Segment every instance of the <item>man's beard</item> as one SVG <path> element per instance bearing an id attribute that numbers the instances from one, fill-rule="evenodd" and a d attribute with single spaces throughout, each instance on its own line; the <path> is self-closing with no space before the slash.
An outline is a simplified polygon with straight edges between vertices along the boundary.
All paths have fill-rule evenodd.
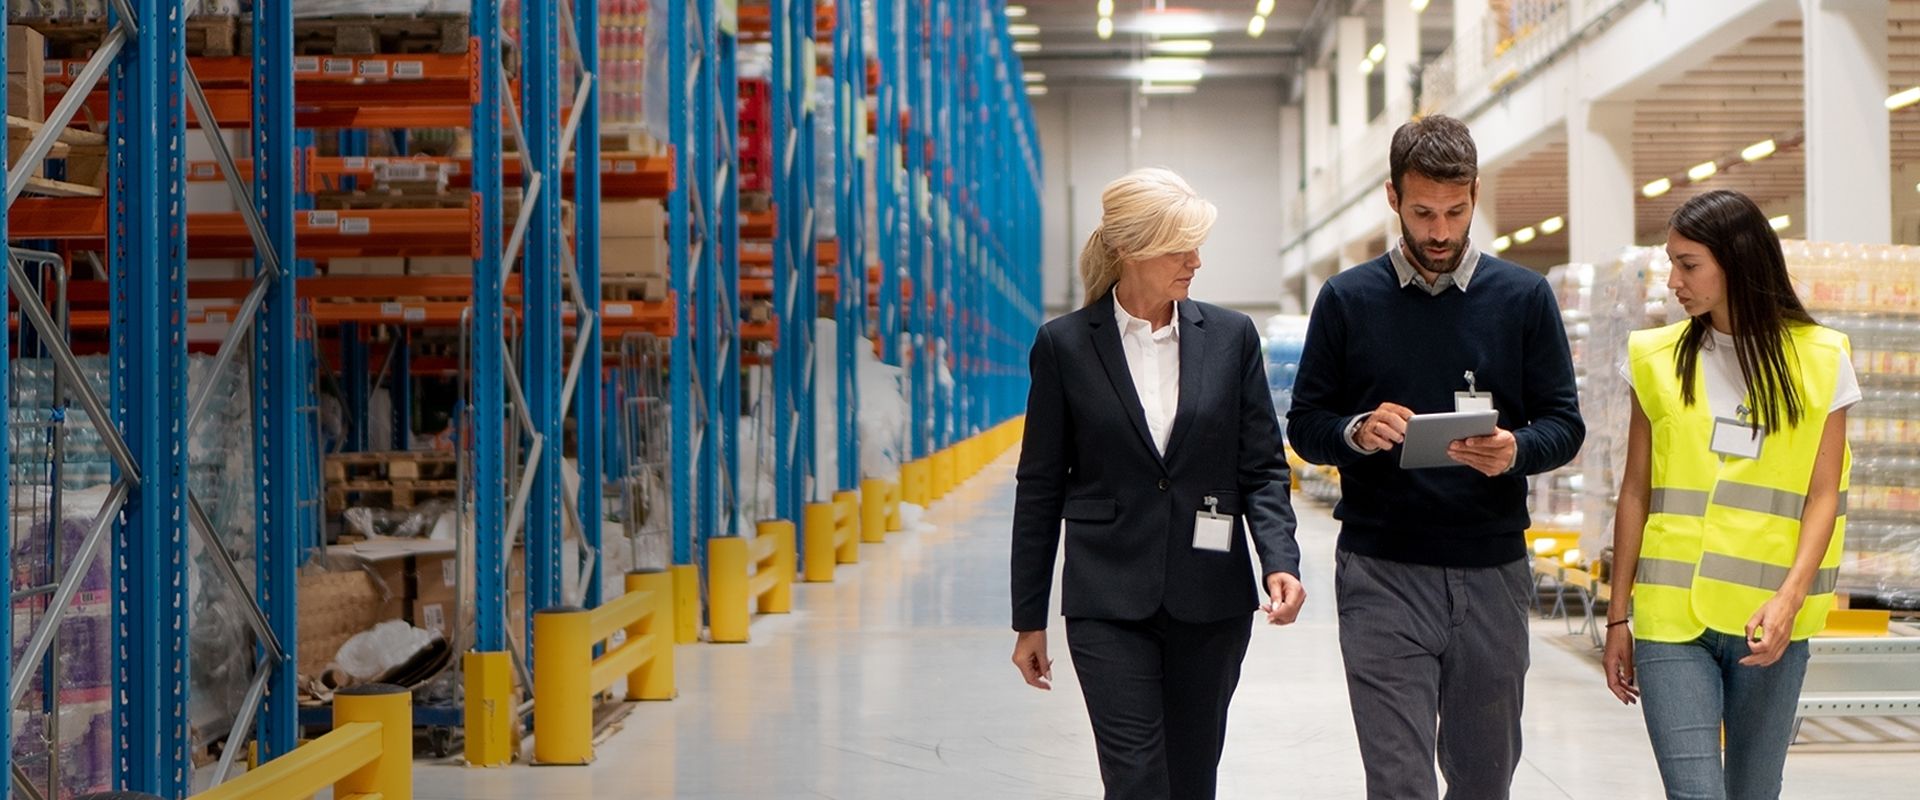
<path id="1" fill-rule="evenodd" d="M 1433 240 L 1421 241 L 1414 236 L 1403 220 L 1402 224 L 1403 238 L 1410 256 L 1424 271 L 1435 274 L 1450 274 L 1458 268 L 1464 255 L 1467 241 L 1465 236 L 1458 240 L 1439 241 Z M 1426 247 L 1433 244 L 1445 244 L 1451 246 L 1451 255 L 1446 262 L 1437 264 L 1426 255 Z"/>

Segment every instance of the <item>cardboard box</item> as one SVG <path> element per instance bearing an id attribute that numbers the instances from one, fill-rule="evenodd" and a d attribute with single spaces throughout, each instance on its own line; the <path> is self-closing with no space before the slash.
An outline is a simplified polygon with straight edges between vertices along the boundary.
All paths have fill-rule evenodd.
<path id="1" fill-rule="evenodd" d="M 7 74 L 12 75 L 29 75 L 40 77 L 44 75 L 46 46 L 44 36 L 33 28 L 23 25 L 7 25 Z"/>
<path id="2" fill-rule="evenodd" d="M 33 76 L 9 74 L 7 78 L 7 113 L 11 116 L 21 117 L 36 122 L 43 122 L 46 118 L 46 108 L 44 79 L 40 76 Z"/>
<path id="3" fill-rule="evenodd" d="M 409 572 L 409 588 L 412 598 L 419 602 L 446 602 L 450 606 L 458 599 L 458 561 L 455 552 L 417 554 L 412 560 L 412 567 Z"/>
<path id="4" fill-rule="evenodd" d="M 402 276 L 406 274 L 407 259 L 400 257 L 388 257 L 366 258 L 355 257 L 351 258 L 334 258 L 329 260 L 328 275 Z"/>
<path id="5" fill-rule="evenodd" d="M 773 304 L 768 301 L 756 301 L 746 305 L 746 320 L 750 323 L 766 323 L 772 321 L 773 313 Z"/>
<path id="6" fill-rule="evenodd" d="M 407 259 L 407 274 L 416 275 L 472 275 L 473 259 L 465 257 L 437 257 L 412 257 Z"/>
<path id="7" fill-rule="evenodd" d="M 606 240 L 647 237 L 664 238 L 667 234 L 667 222 L 664 204 L 660 200 L 643 199 L 603 202 L 600 231 L 604 249 Z"/>
<path id="8" fill-rule="evenodd" d="M 243 259 L 188 259 L 187 264 L 189 282 L 204 281 L 243 280 L 251 278 L 251 262 Z"/>
<path id="9" fill-rule="evenodd" d="M 602 238 L 601 271 L 603 276 L 610 277 L 669 278 L 670 266 L 667 241 L 661 237 L 623 237 L 619 238 Z"/>
<path id="10" fill-rule="evenodd" d="M 449 622 L 452 617 L 456 604 L 452 601 L 431 601 L 417 600 L 412 604 L 410 622 L 417 628 L 438 633 L 444 637 L 449 634 Z"/>

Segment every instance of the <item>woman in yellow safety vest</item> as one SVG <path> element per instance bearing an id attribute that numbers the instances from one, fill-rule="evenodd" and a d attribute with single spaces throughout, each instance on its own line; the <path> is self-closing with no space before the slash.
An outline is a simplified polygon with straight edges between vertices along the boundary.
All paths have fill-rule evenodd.
<path id="1" fill-rule="evenodd" d="M 1790 283 L 1779 240 L 1758 205 L 1737 191 L 1713 191 L 1689 200 L 1672 215 L 1667 250 L 1673 267 L 1667 285 L 1691 319 L 1666 327 L 1632 333 L 1624 373 L 1635 399 L 1614 528 L 1613 597 L 1632 598 L 1632 629 L 1626 603 L 1615 603 L 1608 616 L 1604 667 L 1608 686 L 1624 704 L 1640 701 L 1668 798 L 1777 798 L 1808 656 L 1806 639 L 1823 628 L 1832 601 L 1842 541 L 1849 460 L 1844 415 L 1861 396 L 1845 336 L 1815 323 Z"/>

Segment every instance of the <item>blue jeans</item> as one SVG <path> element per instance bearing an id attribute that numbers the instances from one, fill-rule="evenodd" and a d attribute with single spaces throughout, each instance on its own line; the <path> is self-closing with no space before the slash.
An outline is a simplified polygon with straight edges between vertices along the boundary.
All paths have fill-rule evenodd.
<path id="1" fill-rule="evenodd" d="M 1797 704 L 1809 656 L 1806 641 L 1793 642 L 1775 665 L 1759 669 L 1737 663 L 1751 652 L 1743 637 L 1709 630 L 1696 640 L 1683 643 L 1635 641 L 1636 678 L 1653 749 L 1669 800 L 1773 800 L 1779 797 L 1785 758 L 1793 736 Z M 1724 764 L 1721 743 L 1723 726 L 1725 733 Z"/>

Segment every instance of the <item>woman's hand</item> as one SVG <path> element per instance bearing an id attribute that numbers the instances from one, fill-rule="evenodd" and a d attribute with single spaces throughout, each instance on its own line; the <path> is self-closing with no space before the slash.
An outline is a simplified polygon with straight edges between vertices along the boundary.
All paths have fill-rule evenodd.
<path id="1" fill-rule="evenodd" d="M 1752 654 L 1740 660 L 1741 665 L 1755 667 L 1768 667 L 1777 662 L 1791 642 L 1794 618 L 1800 612 L 1804 597 L 1783 593 L 1776 593 L 1752 615 L 1745 627 L 1747 640 Z"/>
<path id="2" fill-rule="evenodd" d="M 1634 654 L 1634 641 L 1627 625 L 1611 625 L 1607 630 L 1603 662 L 1603 668 L 1609 690 L 1624 704 L 1631 705 L 1639 700 L 1640 692 L 1635 681 Z"/>
<path id="3" fill-rule="evenodd" d="M 1045 630 L 1018 632 L 1012 659 L 1013 663 L 1020 671 L 1027 684 L 1042 690 L 1050 690 L 1052 660 L 1048 658 L 1048 648 Z"/>

